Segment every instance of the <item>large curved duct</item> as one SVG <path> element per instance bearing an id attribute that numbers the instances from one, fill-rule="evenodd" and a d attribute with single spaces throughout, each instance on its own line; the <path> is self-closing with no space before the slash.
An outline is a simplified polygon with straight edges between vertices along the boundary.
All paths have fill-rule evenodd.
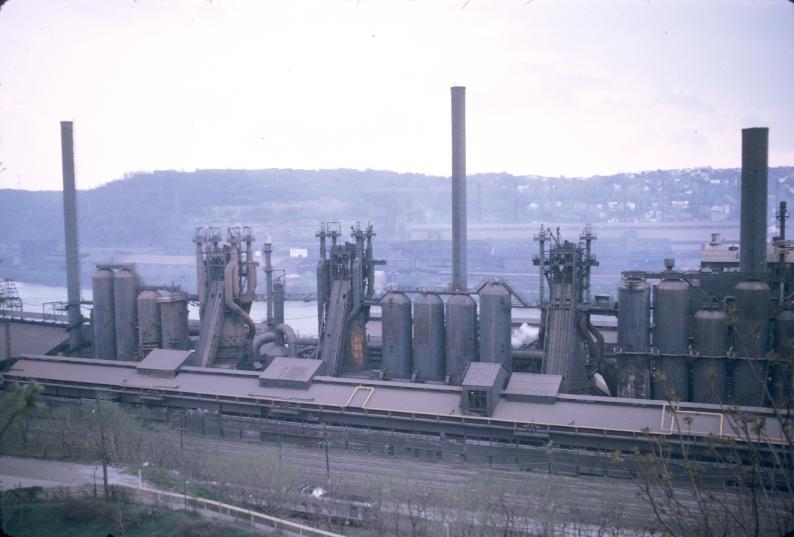
<path id="1" fill-rule="evenodd" d="M 248 336 L 252 340 L 256 332 L 256 327 L 254 322 L 248 314 L 234 302 L 234 283 L 236 280 L 238 263 L 236 253 L 236 248 L 233 248 L 231 258 L 224 270 L 224 303 L 229 309 L 239 314 L 250 330 Z"/>
<path id="2" fill-rule="evenodd" d="M 602 365 L 604 355 L 604 351 L 605 343 L 603 335 L 601 333 L 592 323 L 589 315 L 585 316 L 587 328 L 596 340 L 597 350 L 596 362 L 599 366 Z"/>
<path id="3" fill-rule="evenodd" d="M 546 308 L 541 307 L 541 315 L 539 328 L 538 337 L 537 341 L 541 348 L 544 348 L 544 343 L 546 327 Z"/>
<path id="4" fill-rule="evenodd" d="M 252 342 L 252 356 L 255 358 L 259 357 L 259 352 L 262 346 L 267 343 L 275 342 L 279 334 L 287 342 L 288 357 L 297 357 L 297 337 L 292 327 L 286 324 L 279 324 L 272 329 L 274 330 L 255 335 Z"/>
<path id="5" fill-rule="evenodd" d="M 292 327 L 287 324 L 279 324 L 274 327 L 274 331 L 283 335 L 287 345 L 289 353 L 288 354 L 289 357 L 297 357 L 297 337 Z"/>
<path id="6" fill-rule="evenodd" d="M 589 362 L 594 365 L 598 359 L 598 351 L 597 346 L 588 328 L 588 322 L 587 315 L 580 313 L 579 320 L 577 324 L 578 330 L 586 345 L 590 357 Z"/>
<path id="7" fill-rule="evenodd" d="M 259 350 L 264 344 L 274 342 L 276 339 L 276 333 L 272 331 L 268 331 L 255 335 L 252 342 L 252 358 L 256 359 L 260 357 Z"/>

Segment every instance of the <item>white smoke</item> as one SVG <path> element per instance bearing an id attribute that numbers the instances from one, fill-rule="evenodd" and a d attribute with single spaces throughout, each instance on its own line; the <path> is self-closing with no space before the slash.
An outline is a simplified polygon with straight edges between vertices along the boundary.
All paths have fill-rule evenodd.
<path id="1" fill-rule="evenodd" d="M 531 326 L 524 322 L 520 327 L 512 330 L 511 337 L 511 345 L 513 349 L 518 349 L 526 345 L 528 345 L 537 340 L 539 331 L 539 327 L 535 326 Z"/>

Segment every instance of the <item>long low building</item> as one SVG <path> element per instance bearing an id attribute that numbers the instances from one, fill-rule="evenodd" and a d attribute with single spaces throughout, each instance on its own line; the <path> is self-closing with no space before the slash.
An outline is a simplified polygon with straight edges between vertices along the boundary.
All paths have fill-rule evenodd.
<path id="1" fill-rule="evenodd" d="M 743 438 L 734 431 L 730 410 L 717 405 L 681 403 L 674 408 L 664 401 L 609 398 L 559 393 L 559 377 L 521 373 L 508 374 L 497 364 L 472 363 L 461 386 L 321 376 L 322 362 L 297 358 L 277 358 L 262 372 L 185 366 L 191 352 L 155 350 L 141 362 L 104 360 L 27 354 L 22 356 L 1 375 L 4 383 L 38 383 L 44 387 L 44 396 L 79 399 L 101 397 L 127 404 L 173 409 L 191 409 L 223 414 L 336 425 L 497 442 L 604 450 L 642 450 L 661 438 L 669 437 L 676 443 L 684 441 L 706 455 L 715 438 Z M 746 406 L 740 410 L 766 419 L 765 440 L 774 445 L 782 440 L 781 429 L 771 409 Z"/>

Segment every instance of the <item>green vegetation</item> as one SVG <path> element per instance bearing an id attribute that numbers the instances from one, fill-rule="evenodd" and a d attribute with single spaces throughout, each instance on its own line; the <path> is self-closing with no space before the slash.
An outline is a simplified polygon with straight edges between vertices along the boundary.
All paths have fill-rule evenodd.
<path id="1" fill-rule="evenodd" d="M 108 503 L 96 498 L 68 498 L 61 501 L 29 502 L 22 503 L 10 502 L 6 497 L 2 507 L 3 529 L 13 537 L 29 535 L 43 536 L 48 535 L 63 537 L 104 537 L 109 534 L 127 537 L 206 537 L 222 535 L 232 537 L 253 537 L 259 533 L 238 524 L 205 521 L 196 513 L 181 511 L 169 511 L 118 502 Z"/>
<path id="2" fill-rule="evenodd" d="M 191 477 L 180 474 L 178 471 L 149 466 L 137 466 L 128 468 L 127 473 L 137 476 L 139 471 L 144 481 L 159 489 L 180 492 L 185 492 L 190 495 L 216 501 L 225 501 L 224 497 L 206 483 L 190 481 Z"/>
<path id="3" fill-rule="evenodd" d="M 179 445 L 173 431 L 158 423 L 145 424 L 116 404 L 105 402 L 102 407 L 101 417 L 96 411 L 95 404 L 51 406 L 39 406 L 27 409 L 26 413 L 11 424 L 0 446 L 0 453 L 14 455 L 60 459 L 82 462 L 96 462 L 102 459 L 102 450 L 100 417 L 103 423 L 106 454 L 110 463 L 122 463 L 137 464 L 148 462 L 154 465 L 169 468 L 175 468 L 179 458 Z"/>
<path id="4" fill-rule="evenodd" d="M 21 388 L 14 385 L 10 386 L 2 395 L 0 402 L 0 443 L 14 422 L 36 406 L 36 398 L 41 391 L 41 387 L 36 384 L 30 384 Z"/>

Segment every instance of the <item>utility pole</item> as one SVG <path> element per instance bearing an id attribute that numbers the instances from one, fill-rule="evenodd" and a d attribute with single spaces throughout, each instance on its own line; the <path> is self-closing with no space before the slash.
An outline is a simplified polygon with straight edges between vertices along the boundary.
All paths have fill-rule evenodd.
<path id="1" fill-rule="evenodd" d="M 329 447 L 330 443 L 324 440 L 323 444 L 325 452 L 326 474 L 327 478 L 327 482 L 330 483 L 330 478 L 331 480 L 330 474 L 329 451 Z"/>
<path id="2" fill-rule="evenodd" d="M 101 400 L 98 392 L 95 393 L 96 397 L 97 415 L 99 423 L 100 433 L 100 440 L 101 458 L 103 473 L 103 492 L 105 501 L 109 501 L 110 499 L 108 484 L 108 476 L 106 447 L 105 440 L 104 421 L 101 412 Z"/>

